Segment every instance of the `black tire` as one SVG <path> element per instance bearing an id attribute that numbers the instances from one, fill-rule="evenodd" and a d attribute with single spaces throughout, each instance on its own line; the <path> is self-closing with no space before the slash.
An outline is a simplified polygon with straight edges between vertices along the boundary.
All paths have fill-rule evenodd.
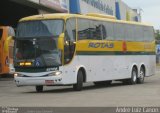
<path id="1" fill-rule="evenodd" d="M 137 83 L 137 77 L 138 73 L 136 68 L 134 66 L 131 73 L 131 77 L 132 78 L 123 80 L 123 84 L 128 85 L 133 85 Z"/>
<path id="2" fill-rule="evenodd" d="M 36 91 L 39 92 L 43 92 L 43 86 L 36 86 Z"/>
<path id="3" fill-rule="evenodd" d="M 136 84 L 137 83 L 137 79 L 138 73 L 136 68 L 134 67 L 132 70 L 130 82 L 128 82 L 132 85 Z"/>
<path id="4" fill-rule="evenodd" d="M 107 86 L 111 85 L 112 81 L 110 80 L 111 81 L 107 81 L 95 82 L 93 83 L 97 86 Z"/>
<path id="5" fill-rule="evenodd" d="M 143 84 L 144 82 L 145 74 L 145 70 L 142 66 L 140 70 L 139 77 L 137 79 L 137 83 L 139 84 Z"/>
<path id="6" fill-rule="evenodd" d="M 73 89 L 76 91 L 81 91 L 83 88 L 83 75 L 82 71 L 79 71 L 77 77 L 77 83 L 73 85 Z"/>

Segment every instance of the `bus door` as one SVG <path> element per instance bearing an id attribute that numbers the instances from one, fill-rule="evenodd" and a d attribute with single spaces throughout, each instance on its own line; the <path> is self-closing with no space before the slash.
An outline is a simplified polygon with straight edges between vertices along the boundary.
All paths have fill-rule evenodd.
<path id="1" fill-rule="evenodd" d="M 66 23 L 65 39 L 64 50 L 64 64 L 68 64 L 72 59 L 74 55 L 75 49 L 76 34 L 76 19 L 72 18 L 73 19 L 68 19 Z"/>

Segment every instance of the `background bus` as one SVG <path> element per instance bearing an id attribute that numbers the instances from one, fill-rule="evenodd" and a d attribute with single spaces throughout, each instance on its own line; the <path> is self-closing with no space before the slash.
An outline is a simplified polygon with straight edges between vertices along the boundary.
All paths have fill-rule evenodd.
<path id="1" fill-rule="evenodd" d="M 13 50 L 14 42 L 11 37 L 11 36 L 15 36 L 15 34 L 13 28 L 8 26 L 0 26 L 0 75 L 2 75 L 12 73 L 14 72 L 13 63 Z"/>
<path id="2" fill-rule="evenodd" d="M 17 30 L 15 41 L 15 57 L 14 64 L 16 72 L 15 75 L 15 81 L 18 86 L 25 86 L 27 85 L 36 86 L 36 90 L 39 92 L 43 90 L 43 86 L 66 85 L 73 85 L 74 90 L 81 90 L 84 82 L 93 82 L 97 85 L 111 84 L 112 80 L 120 80 L 128 84 L 144 83 L 144 77 L 150 76 L 155 74 L 155 48 L 154 31 L 152 26 L 145 24 L 134 22 L 129 22 L 120 20 L 116 20 L 114 17 L 110 16 L 95 14 L 80 15 L 68 14 L 50 14 L 48 15 L 41 15 L 29 17 L 22 19 L 19 24 Z"/>

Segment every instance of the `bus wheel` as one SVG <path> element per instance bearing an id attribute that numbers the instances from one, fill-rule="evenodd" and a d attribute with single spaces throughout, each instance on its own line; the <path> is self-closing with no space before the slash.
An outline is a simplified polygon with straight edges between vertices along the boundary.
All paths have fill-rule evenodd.
<path id="1" fill-rule="evenodd" d="M 129 81 L 130 84 L 132 85 L 137 83 L 137 74 L 138 76 L 137 70 L 134 66 L 132 70 L 131 79 Z"/>
<path id="2" fill-rule="evenodd" d="M 81 91 L 83 87 L 83 75 L 82 71 L 79 71 L 77 77 L 77 83 L 73 85 L 73 89 L 76 91 Z"/>
<path id="3" fill-rule="evenodd" d="M 43 86 L 36 86 L 36 91 L 39 92 L 43 92 Z"/>
<path id="4" fill-rule="evenodd" d="M 139 84 L 143 84 L 144 82 L 145 73 L 145 69 L 142 67 L 141 66 L 140 73 L 140 74 L 137 80 L 138 85 Z"/>

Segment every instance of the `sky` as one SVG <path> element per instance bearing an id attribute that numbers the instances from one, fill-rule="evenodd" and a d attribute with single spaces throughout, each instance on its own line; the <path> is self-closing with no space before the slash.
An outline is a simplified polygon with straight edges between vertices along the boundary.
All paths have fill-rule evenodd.
<path id="1" fill-rule="evenodd" d="M 135 9 L 139 8 L 137 9 L 142 9 L 141 14 L 142 12 L 142 22 L 144 22 L 151 23 L 154 27 L 156 29 L 160 29 L 160 0 L 121 0 L 123 1 L 129 6 L 134 9 L 137 8 Z"/>

